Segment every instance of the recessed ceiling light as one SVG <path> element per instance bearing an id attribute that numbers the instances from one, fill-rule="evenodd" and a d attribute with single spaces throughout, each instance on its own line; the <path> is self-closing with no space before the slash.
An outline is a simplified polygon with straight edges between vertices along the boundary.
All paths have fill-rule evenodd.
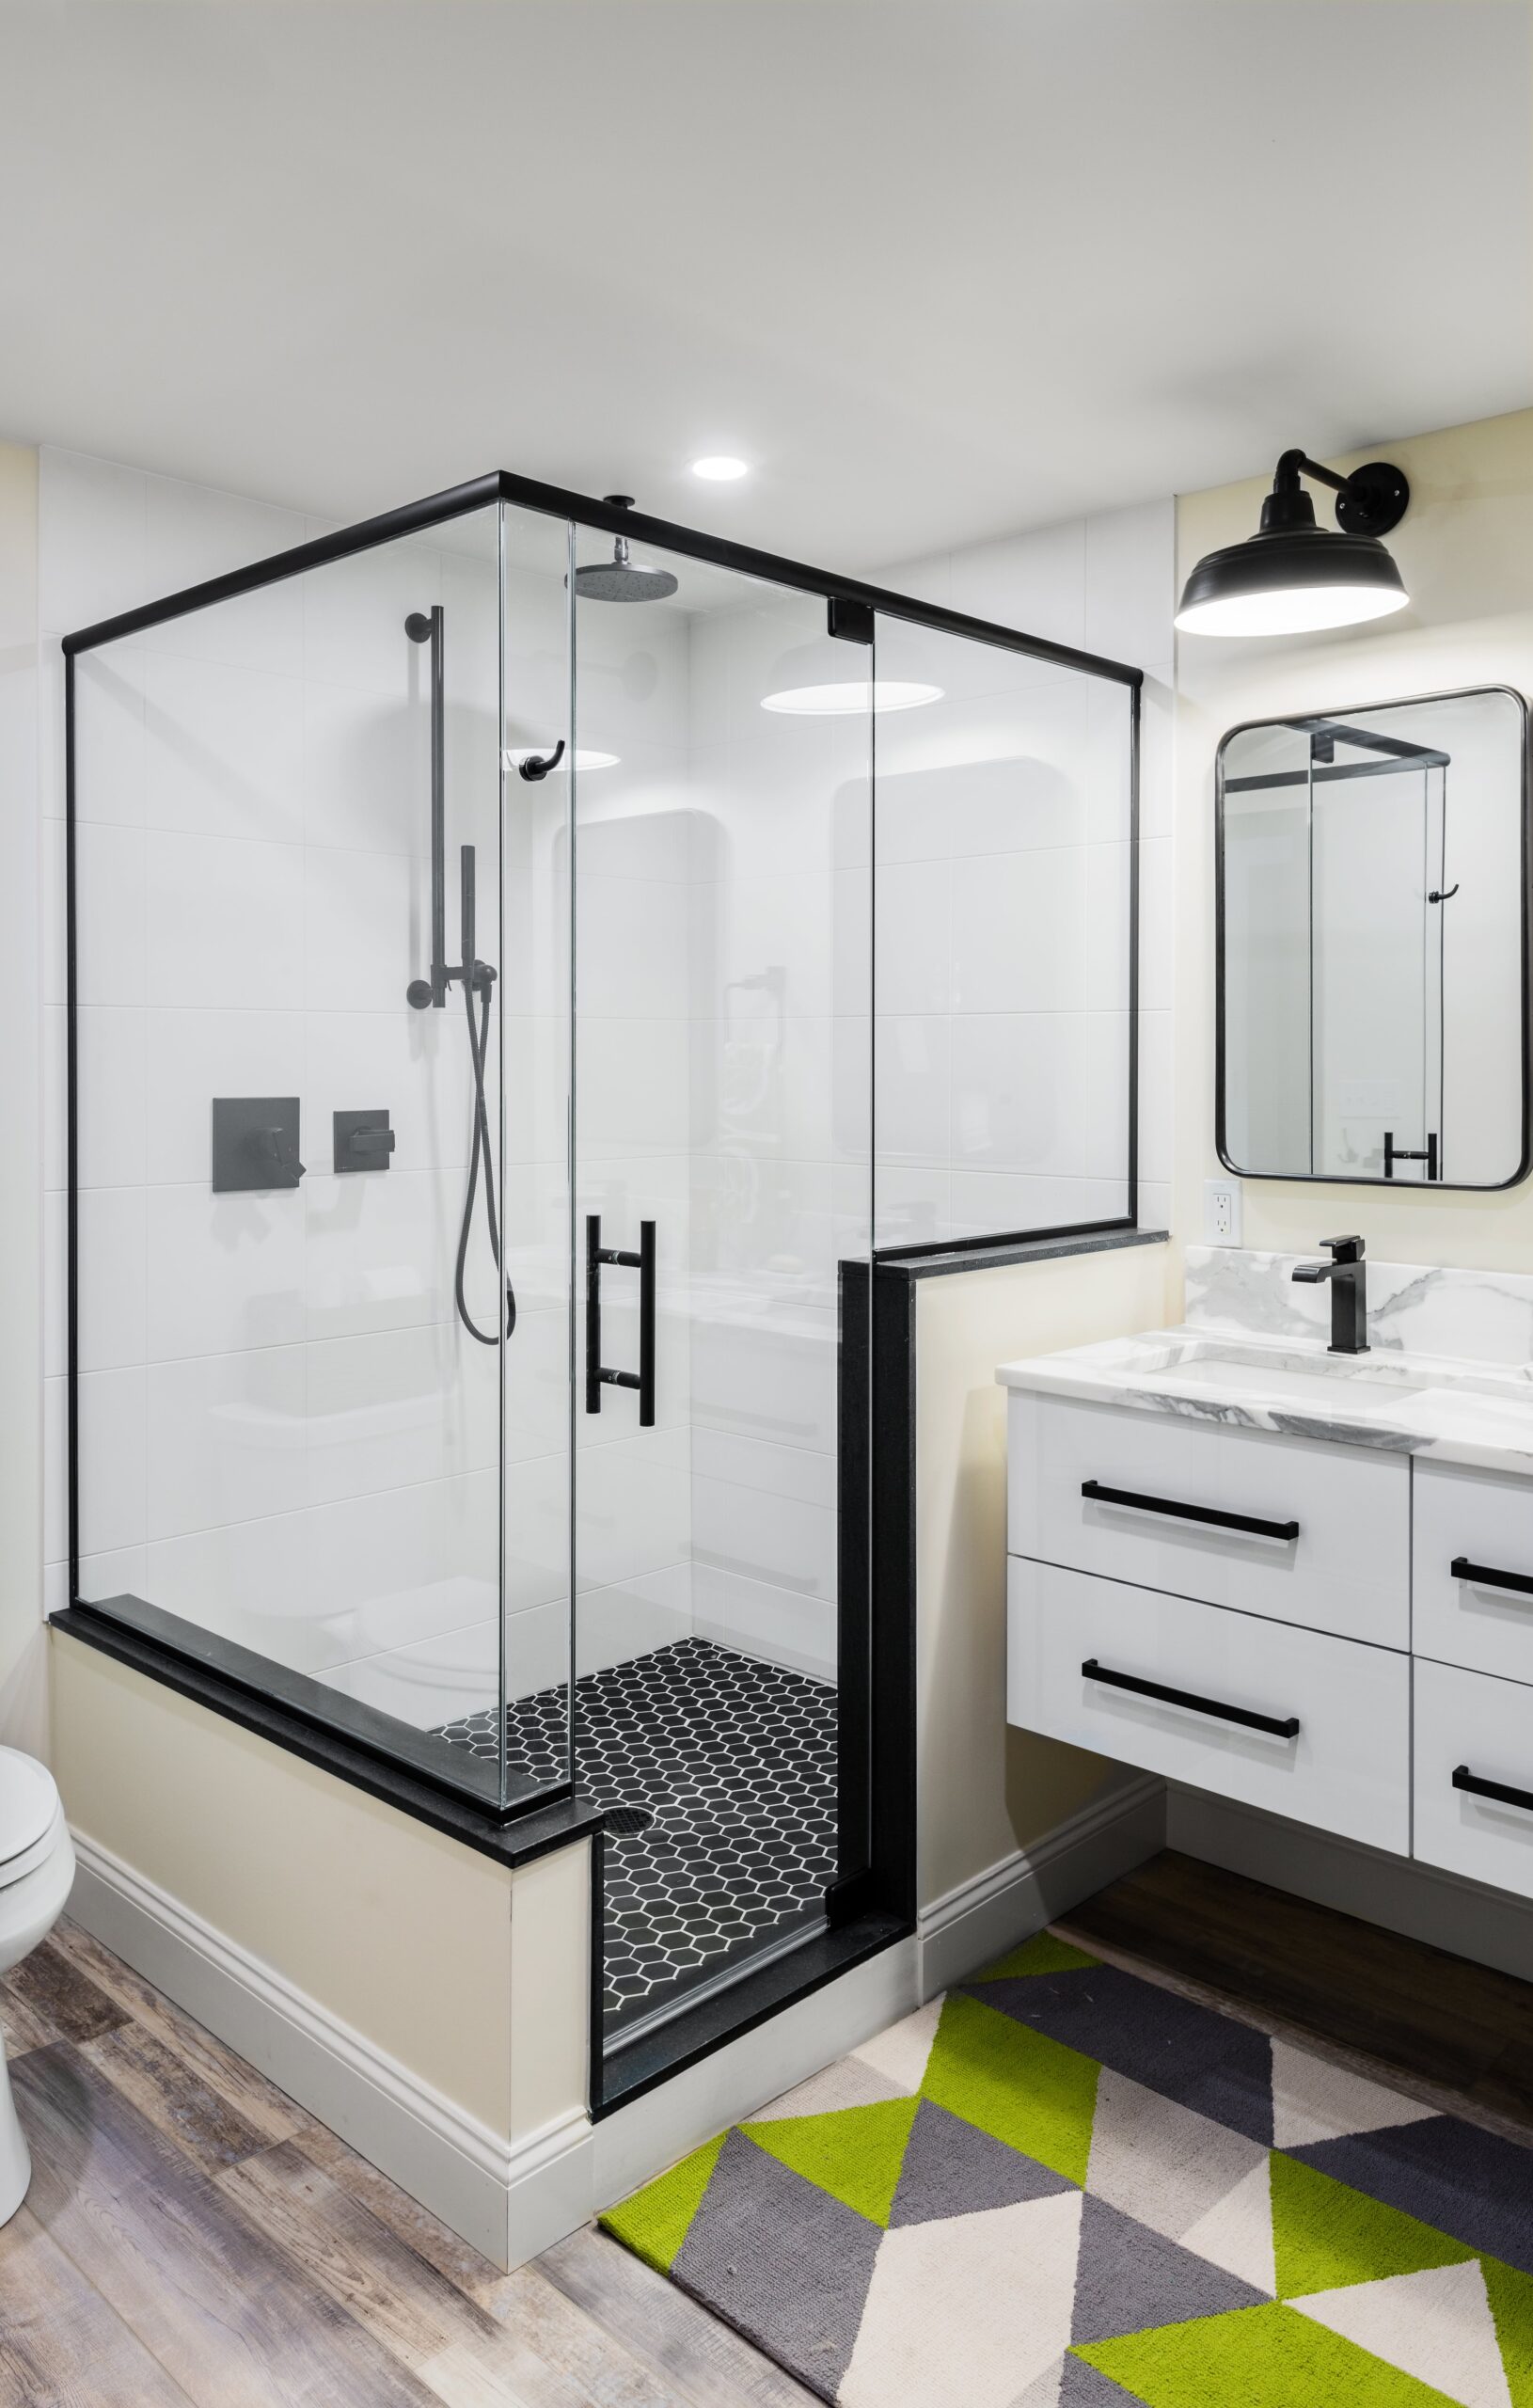
<path id="1" fill-rule="evenodd" d="M 942 689 L 931 684 L 878 678 L 875 681 L 854 680 L 802 686 L 778 691 L 763 698 L 761 706 L 767 711 L 804 716 L 832 716 L 875 710 L 885 713 L 925 705 L 942 700 Z"/>
<path id="2" fill-rule="evenodd" d="M 691 465 L 692 473 L 701 479 L 712 482 L 729 482 L 740 479 L 749 473 L 747 464 L 738 458 L 728 455 L 708 455 L 695 460 Z"/>

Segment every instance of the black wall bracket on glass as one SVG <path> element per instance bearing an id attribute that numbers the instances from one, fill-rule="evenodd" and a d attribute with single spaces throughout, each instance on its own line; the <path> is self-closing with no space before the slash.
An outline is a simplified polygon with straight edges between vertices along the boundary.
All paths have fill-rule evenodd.
<path id="1" fill-rule="evenodd" d="M 300 1101 L 297 1097 L 214 1099 L 213 1102 L 212 1187 L 214 1193 L 258 1192 L 297 1188 L 306 1167 L 299 1158 Z"/>
<path id="2" fill-rule="evenodd" d="M 387 1107 L 356 1110 L 338 1110 L 333 1113 L 333 1167 L 336 1173 L 387 1170 L 396 1141 Z"/>
<path id="3" fill-rule="evenodd" d="M 1533 1792 L 1490 1780 L 1473 1773 L 1466 1765 L 1459 1765 L 1451 1775 L 1452 1784 L 1456 1789 L 1475 1797 L 1533 1812 Z"/>
<path id="4" fill-rule="evenodd" d="M 656 1221 L 641 1220 L 639 1251 L 602 1247 L 600 1215 L 587 1215 L 586 1290 L 586 1412 L 591 1415 L 601 1411 L 603 1386 L 615 1386 L 638 1391 L 640 1427 L 654 1426 L 656 1387 Z M 601 1280 L 604 1265 L 635 1269 L 640 1273 L 640 1368 L 637 1373 L 608 1368 L 602 1363 Z"/>
<path id="5" fill-rule="evenodd" d="M 1081 1495 L 1088 1500 L 1288 1542 L 1297 1540 L 1301 1529 L 1297 1520 L 1277 1521 L 1210 1507 L 1165 1499 L 1107 1486 L 1091 1479 L 1082 1483 Z"/>
<path id="6" fill-rule="evenodd" d="M 1439 1179 L 1438 1155 L 1438 1134 L 1434 1132 L 1428 1133 L 1424 1149 L 1413 1150 L 1396 1146 L 1393 1132 L 1386 1131 L 1383 1135 L 1383 1175 L 1386 1180 L 1395 1178 L 1395 1164 L 1419 1161 L 1426 1164 L 1425 1180 L 1431 1183 Z"/>
<path id="7" fill-rule="evenodd" d="M 1496 1588 L 1523 1595 L 1533 1596 L 1533 1576 L 1495 1569 L 1477 1564 L 1465 1557 L 1458 1556 L 1451 1560 L 1450 1573 L 1453 1579 L 1466 1581 L 1478 1586 Z"/>
<path id="8" fill-rule="evenodd" d="M 1094 1658 L 1083 1661 L 1081 1668 L 1083 1678 L 1287 1739 L 1298 1736 L 1301 1727 L 1298 1716 L 1277 1717 L 1188 1692 L 1133 1674 L 1107 1668 Z"/>

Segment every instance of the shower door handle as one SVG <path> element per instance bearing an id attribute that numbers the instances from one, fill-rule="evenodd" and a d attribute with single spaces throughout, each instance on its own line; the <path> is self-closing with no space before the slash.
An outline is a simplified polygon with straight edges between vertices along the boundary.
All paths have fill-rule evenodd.
<path id="1" fill-rule="evenodd" d="M 640 1427 L 653 1427 L 655 1420 L 656 1354 L 656 1221 L 641 1220 L 639 1251 L 602 1247 L 600 1215 L 588 1214 L 586 1224 L 586 1412 L 600 1413 L 604 1385 L 638 1391 Z M 640 1368 L 637 1373 L 606 1367 L 602 1362 L 601 1276 L 605 1265 L 637 1269 L 640 1274 Z"/>

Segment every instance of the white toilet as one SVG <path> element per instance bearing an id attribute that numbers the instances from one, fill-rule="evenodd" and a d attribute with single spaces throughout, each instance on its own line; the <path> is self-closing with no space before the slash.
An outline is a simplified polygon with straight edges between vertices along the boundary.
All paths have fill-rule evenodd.
<path id="1" fill-rule="evenodd" d="M 68 1900 L 74 1875 L 73 1850 L 55 1783 L 43 1766 L 16 1751 L 0 1747 L 0 1976 L 20 1962 L 51 1931 Z M 13 2216 L 25 2196 L 31 2172 L 28 2149 L 15 2112 L 0 2039 L 0 2226 Z"/>

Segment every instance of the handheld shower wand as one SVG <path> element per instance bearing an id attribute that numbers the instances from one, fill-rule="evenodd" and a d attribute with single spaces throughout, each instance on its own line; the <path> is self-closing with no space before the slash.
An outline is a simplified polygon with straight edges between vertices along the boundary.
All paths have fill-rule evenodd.
<path id="1" fill-rule="evenodd" d="M 410 981 L 406 998 L 414 1009 L 445 1008 L 449 985 L 456 976 L 464 994 L 474 1086 L 470 1160 L 456 1256 L 454 1291 L 457 1313 L 466 1332 L 482 1345 L 498 1345 L 498 1332 L 480 1329 L 469 1313 L 465 1291 L 466 1269 L 482 1162 L 489 1246 L 498 1273 L 501 1269 L 501 1246 L 493 1180 L 493 1160 L 485 1085 L 492 990 L 498 974 L 476 957 L 475 848 L 467 844 L 460 849 L 460 963 L 455 967 L 446 962 L 445 860 L 445 761 L 444 613 L 438 605 L 428 613 L 410 613 L 404 628 L 412 642 L 431 644 L 431 908 L 432 957 L 430 976 Z M 505 1337 L 513 1335 L 517 1318 L 514 1291 L 507 1277 Z M 475 993 L 482 999 L 476 1019 Z"/>

